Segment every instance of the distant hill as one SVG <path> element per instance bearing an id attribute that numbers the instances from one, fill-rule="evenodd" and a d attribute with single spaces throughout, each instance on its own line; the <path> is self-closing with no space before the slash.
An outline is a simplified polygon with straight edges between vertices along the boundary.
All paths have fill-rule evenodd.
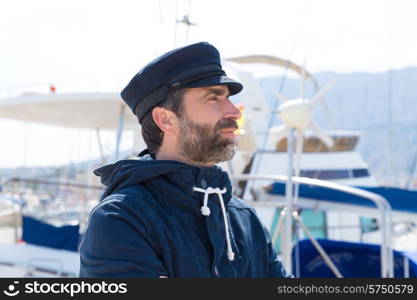
<path id="1" fill-rule="evenodd" d="M 370 170 L 381 184 L 405 187 L 410 177 L 415 171 L 417 160 L 417 67 L 410 67 L 381 73 L 347 73 L 321 72 L 313 75 L 322 87 L 332 80 L 336 81 L 333 87 L 325 96 L 325 101 L 331 112 L 336 125 L 337 129 L 358 130 L 363 133 L 357 148 L 369 165 Z M 268 102 L 272 105 L 275 100 L 274 93 L 279 88 L 282 77 L 277 77 L 260 78 L 261 85 L 266 94 Z M 300 83 L 298 79 L 286 78 L 282 94 L 289 98 L 299 97 Z M 327 129 L 333 129 L 322 107 L 318 107 L 315 111 L 315 119 L 320 126 Z M 314 95 L 314 89 L 311 82 L 306 82 L 306 95 L 310 97 Z M 278 119 L 273 123 L 278 124 Z"/>

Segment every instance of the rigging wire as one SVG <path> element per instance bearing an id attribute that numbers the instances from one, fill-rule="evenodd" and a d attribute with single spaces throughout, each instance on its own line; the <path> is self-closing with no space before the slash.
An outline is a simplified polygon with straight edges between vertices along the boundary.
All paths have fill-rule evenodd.
<path id="1" fill-rule="evenodd" d="M 163 15 L 163 11 L 161 3 L 161 0 L 158 0 L 158 8 L 160 23 L 163 23 L 164 21 Z"/>
<path id="2" fill-rule="evenodd" d="M 291 45 L 290 52 L 286 61 L 287 62 L 284 68 L 283 74 L 280 82 L 278 92 L 282 92 L 284 86 L 286 81 L 289 67 L 289 63 L 293 54 L 298 37 L 300 28 L 303 20 L 306 6 L 306 0 L 303 3 L 301 12 L 296 28 L 294 38 Z M 279 104 L 279 100 L 275 98 L 268 123 L 267 129 L 262 143 L 261 150 L 259 158 L 255 162 L 256 164 L 253 169 L 253 172 L 257 173 L 259 169 L 263 155 L 262 149 L 264 150 L 269 137 L 269 132 L 271 128 L 274 121 L 275 112 Z"/>
<path id="3" fill-rule="evenodd" d="M 393 9 L 393 1 L 391 0 L 389 2 L 388 20 L 389 24 L 388 25 L 390 30 L 389 37 L 389 65 L 387 91 L 387 121 L 388 125 L 387 134 L 387 155 L 386 166 L 387 170 L 386 173 L 389 177 L 387 178 L 390 185 L 394 184 L 396 180 L 395 179 L 395 175 L 393 163 L 392 158 L 392 140 L 393 136 L 392 123 L 392 109 L 393 87 L 393 34 L 393 27 L 394 22 Z"/>

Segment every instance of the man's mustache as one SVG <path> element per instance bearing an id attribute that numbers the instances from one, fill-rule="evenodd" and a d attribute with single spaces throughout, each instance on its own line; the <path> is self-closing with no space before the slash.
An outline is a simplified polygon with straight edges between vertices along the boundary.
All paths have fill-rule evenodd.
<path id="1" fill-rule="evenodd" d="M 222 119 L 216 124 L 215 128 L 216 132 L 217 132 L 223 129 L 229 129 L 231 128 L 238 129 L 238 125 L 236 121 L 232 119 Z"/>

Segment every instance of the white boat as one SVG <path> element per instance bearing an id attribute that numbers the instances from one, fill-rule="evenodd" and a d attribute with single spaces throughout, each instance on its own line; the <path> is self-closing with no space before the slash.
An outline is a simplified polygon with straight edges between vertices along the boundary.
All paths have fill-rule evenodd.
<path id="1" fill-rule="evenodd" d="M 299 212 L 304 223 L 314 237 L 338 241 L 382 243 L 381 254 L 382 272 L 382 276 L 393 276 L 393 261 L 391 249 L 417 251 L 416 235 L 417 211 L 411 207 L 406 208 L 411 197 L 417 201 L 417 193 L 400 189 L 385 191 L 378 190 L 377 183 L 368 169 L 367 165 L 355 147 L 360 137 L 360 132 L 326 132 L 336 142 L 330 147 L 321 141 L 322 131 L 319 136 L 309 135 L 302 138 L 303 142 L 298 162 L 299 176 L 306 177 L 306 181 L 315 184 L 309 178 L 342 184 L 338 189 L 347 191 L 354 187 L 360 187 L 368 201 L 375 201 L 373 210 L 362 203 L 352 194 L 342 203 L 331 198 L 323 191 L 318 191 L 320 195 L 294 196 L 294 210 Z M 241 137 L 241 148 L 238 152 L 235 160 L 223 166 L 231 171 L 240 170 L 234 173 L 247 173 L 246 178 L 258 178 L 245 184 L 238 184 L 237 188 L 243 188 L 241 195 L 252 202 L 263 221 L 274 236 L 279 226 L 279 218 L 283 207 L 288 207 L 288 198 L 285 194 L 286 187 L 283 182 L 281 193 L 271 193 L 271 186 L 278 183 L 272 177 L 277 175 L 284 176 L 289 174 L 289 163 L 292 159 L 287 151 L 287 141 L 277 128 L 269 128 L 268 122 L 272 108 L 267 106 L 264 96 L 251 75 L 235 67 L 235 73 L 245 86 L 242 95 L 245 109 L 253 114 L 247 118 L 248 126 L 243 126 L 244 133 Z M 285 256 L 289 259 L 291 248 L 282 249 L 285 263 Z M 300 232 L 298 239 L 308 237 Z M 383 202 L 384 209 L 375 209 Z M 407 205 L 396 205 L 404 201 Z M 352 192 L 362 193 L 361 189 Z M 403 193 L 408 193 L 406 197 L 402 197 Z M 302 189 L 301 184 L 296 190 Z M 236 178 L 243 179 L 238 174 Z M 397 228 L 403 228 L 402 233 Z M 256 96 L 257 102 L 252 101 Z M 340 193 L 335 197 L 341 197 Z"/>
<path id="2" fill-rule="evenodd" d="M 3 238 L 8 242 L 1 245 L 0 258 L 0 277 L 74 277 L 78 276 L 79 266 L 79 253 L 75 251 L 69 251 L 25 243 L 21 243 L 22 233 L 22 221 L 23 214 L 32 216 L 40 220 L 53 224 L 57 227 L 77 223 L 82 230 L 86 222 L 90 210 L 98 201 L 101 187 L 93 187 L 93 193 L 90 187 L 94 185 L 92 169 L 82 182 L 74 183 L 60 182 L 55 179 L 51 181 L 28 178 L 10 178 L 6 181 L 1 194 L 2 203 L 0 220 L 6 223 L 3 227 Z M 62 94 L 54 93 L 43 94 L 37 93 L 31 93 L 0 100 L 0 117 L 24 121 L 28 121 L 65 127 L 78 128 L 89 128 L 97 130 L 98 141 L 100 144 L 100 130 L 119 129 L 116 141 L 117 145 L 112 159 L 117 159 L 119 155 L 119 146 L 122 129 L 128 130 L 137 126 L 136 118 L 130 115 L 125 115 L 125 106 L 117 93 L 66 93 Z M 50 201 L 46 201 L 45 195 L 34 195 L 30 189 L 18 188 L 25 185 L 50 185 L 56 187 L 62 186 L 61 190 L 67 191 L 72 188 L 87 190 L 83 194 L 82 201 L 70 205 L 66 202 L 60 200 L 58 195 Z M 29 204 L 24 209 L 22 204 L 17 204 L 12 202 L 25 197 Z M 119 110 L 119 114 L 113 113 Z"/>

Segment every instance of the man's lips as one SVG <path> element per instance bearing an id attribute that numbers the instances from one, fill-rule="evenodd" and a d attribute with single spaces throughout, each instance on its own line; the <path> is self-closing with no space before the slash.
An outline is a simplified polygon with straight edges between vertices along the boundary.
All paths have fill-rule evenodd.
<path id="1" fill-rule="evenodd" d="M 228 129 L 222 130 L 219 132 L 224 135 L 232 138 L 236 137 L 236 133 L 237 129 L 233 128 L 232 129 Z"/>

